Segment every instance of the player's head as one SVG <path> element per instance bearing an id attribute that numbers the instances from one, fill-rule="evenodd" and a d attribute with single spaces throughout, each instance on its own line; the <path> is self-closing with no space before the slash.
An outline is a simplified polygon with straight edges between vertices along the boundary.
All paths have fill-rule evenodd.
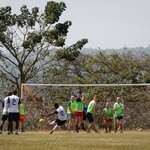
<path id="1" fill-rule="evenodd" d="M 121 102 L 121 98 L 119 97 L 117 97 L 117 101 L 118 103 Z"/>
<path id="2" fill-rule="evenodd" d="M 109 103 L 107 101 L 106 106 L 106 108 L 109 108 Z"/>
<path id="3" fill-rule="evenodd" d="M 11 96 L 12 94 L 12 92 L 10 90 L 8 93 L 8 96 Z"/>
<path id="4" fill-rule="evenodd" d="M 21 98 L 21 103 L 23 103 L 23 98 Z"/>
<path id="5" fill-rule="evenodd" d="M 98 99 L 97 95 L 94 95 L 93 97 L 94 101 L 97 101 Z"/>
<path id="6" fill-rule="evenodd" d="M 72 95 L 71 97 L 71 101 L 75 101 L 75 96 Z"/>
<path id="7" fill-rule="evenodd" d="M 57 103 L 54 104 L 55 109 L 59 108 L 59 104 Z"/>
<path id="8" fill-rule="evenodd" d="M 77 94 L 77 97 L 81 97 L 82 96 L 82 92 L 79 90 Z"/>
<path id="9" fill-rule="evenodd" d="M 14 90 L 13 93 L 15 95 L 17 95 L 17 90 Z"/>

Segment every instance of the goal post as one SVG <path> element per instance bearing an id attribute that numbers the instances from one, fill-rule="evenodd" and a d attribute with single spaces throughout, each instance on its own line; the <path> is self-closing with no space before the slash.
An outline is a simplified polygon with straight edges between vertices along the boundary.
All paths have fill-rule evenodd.
<path id="1" fill-rule="evenodd" d="M 57 87 L 128 87 L 126 86 L 130 87 L 134 87 L 132 86 L 136 87 L 139 86 L 137 87 L 142 86 L 150 86 L 150 83 L 136 84 L 45 84 L 39 83 L 41 84 L 33 83 L 22 83 L 21 86 L 21 98 L 25 98 L 23 96 L 24 86 L 42 86 Z"/>
<path id="2" fill-rule="evenodd" d="M 88 101 L 92 100 L 93 94 L 97 94 L 100 100 L 97 104 L 97 109 L 101 111 L 104 107 L 106 102 L 110 102 L 112 108 L 115 101 L 115 100 L 118 96 L 124 99 L 126 101 L 124 102 L 125 108 L 125 123 L 126 127 L 130 129 L 137 128 L 141 127 L 146 128 L 150 126 L 150 119 L 148 118 L 145 123 L 141 116 L 148 116 L 149 112 L 150 104 L 150 85 L 149 83 L 137 84 L 37 84 L 33 83 L 29 84 L 28 83 L 25 83 L 21 84 L 21 98 L 24 99 L 25 103 L 27 102 L 27 116 L 34 116 L 34 120 L 30 119 L 26 120 L 34 122 L 31 124 L 36 124 L 36 121 L 39 116 L 41 112 L 46 111 L 47 108 L 49 112 L 51 107 L 52 108 L 53 103 L 58 102 L 67 107 L 67 102 L 72 94 L 76 94 L 79 89 L 87 94 L 88 98 Z M 132 126 L 130 125 L 133 124 Z"/>

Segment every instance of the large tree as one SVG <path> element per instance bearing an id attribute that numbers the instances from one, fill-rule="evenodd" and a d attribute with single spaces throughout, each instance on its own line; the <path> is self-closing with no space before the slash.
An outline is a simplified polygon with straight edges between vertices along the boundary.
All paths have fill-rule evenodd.
<path id="1" fill-rule="evenodd" d="M 12 83 L 19 89 L 21 83 L 25 83 L 34 77 L 46 67 L 49 66 L 53 59 L 53 55 L 56 55 L 58 60 L 64 59 L 70 61 L 74 61 L 79 54 L 83 46 L 88 42 L 87 39 L 82 39 L 78 41 L 74 44 L 68 47 L 64 44 L 67 36 L 68 30 L 71 25 L 71 21 L 66 21 L 62 23 L 59 23 L 60 15 L 66 10 L 66 6 L 64 2 L 56 3 L 58 2 L 50 1 L 46 5 L 43 13 L 40 13 L 38 7 L 34 7 L 30 12 L 26 5 L 23 5 L 20 10 L 20 14 L 12 14 L 10 6 L 0 8 L 0 68 L 1 74 L 4 78 Z"/>

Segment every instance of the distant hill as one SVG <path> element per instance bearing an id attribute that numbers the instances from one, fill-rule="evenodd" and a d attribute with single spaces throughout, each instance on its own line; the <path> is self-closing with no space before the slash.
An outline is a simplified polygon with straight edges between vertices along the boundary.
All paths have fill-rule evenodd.
<path id="1" fill-rule="evenodd" d="M 130 51 L 138 55 L 144 53 L 150 55 L 150 44 L 148 47 L 144 48 L 145 47 L 140 47 L 130 48 L 126 47 L 118 49 L 98 49 L 94 48 L 96 49 L 92 48 L 83 48 L 81 52 L 84 54 L 92 54 L 96 53 L 101 50 L 104 51 L 108 52 L 106 53 L 111 53 L 115 51 L 116 52 L 121 53 Z"/>

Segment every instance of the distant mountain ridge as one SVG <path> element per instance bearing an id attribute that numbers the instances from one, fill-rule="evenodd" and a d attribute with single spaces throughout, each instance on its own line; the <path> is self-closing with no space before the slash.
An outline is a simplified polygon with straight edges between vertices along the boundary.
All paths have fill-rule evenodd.
<path id="1" fill-rule="evenodd" d="M 133 48 L 125 47 L 118 49 L 103 49 L 89 48 L 83 48 L 81 52 L 84 54 L 93 54 L 98 52 L 99 51 L 105 51 L 107 53 L 117 52 L 120 53 L 131 51 L 133 53 L 137 54 L 138 55 L 144 53 L 150 55 L 150 45 L 147 47 L 137 47 Z"/>

